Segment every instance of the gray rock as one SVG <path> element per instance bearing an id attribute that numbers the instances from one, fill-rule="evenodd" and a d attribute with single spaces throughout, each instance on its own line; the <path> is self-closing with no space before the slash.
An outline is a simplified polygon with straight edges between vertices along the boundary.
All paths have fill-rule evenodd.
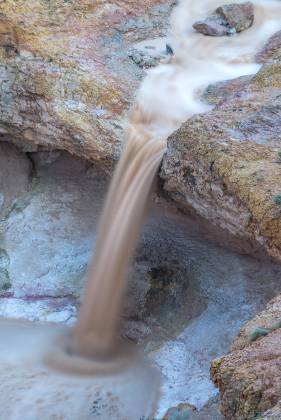
<path id="1" fill-rule="evenodd" d="M 132 48 L 131 50 L 130 48 L 128 55 L 133 61 L 136 64 L 141 68 L 147 69 L 148 68 L 154 67 L 158 65 L 161 59 L 162 59 L 166 56 L 163 54 L 155 54 L 148 52 L 150 51 L 146 52 L 136 49 L 137 48 Z"/>
<path id="2" fill-rule="evenodd" d="M 246 2 L 241 4 L 233 4 L 223 5 L 217 8 L 215 12 L 203 21 L 199 21 L 194 23 L 193 28 L 199 32 L 205 35 L 212 36 L 220 36 L 231 35 L 245 30 L 252 26 L 254 19 L 254 5 L 250 2 Z"/>
<path id="3" fill-rule="evenodd" d="M 230 28 L 236 29 L 236 32 L 240 32 L 245 30 L 251 27 L 253 23 L 254 19 L 254 7 L 253 3 L 249 2 L 238 4 L 232 4 L 224 5 L 218 8 L 217 8 L 216 12 L 225 19 Z"/>
<path id="4" fill-rule="evenodd" d="M 279 31 L 270 37 L 270 38 L 262 48 L 257 54 L 255 58 L 258 63 L 263 64 L 267 61 L 272 57 L 273 57 L 276 52 L 280 49 L 281 45 L 281 31 Z"/>
<path id="5" fill-rule="evenodd" d="M 227 26 L 227 22 L 224 19 L 217 15 L 212 15 L 203 21 L 199 21 L 194 24 L 193 27 L 195 29 L 199 32 L 205 35 L 212 36 L 222 36 L 229 35 L 230 28 Z"/>

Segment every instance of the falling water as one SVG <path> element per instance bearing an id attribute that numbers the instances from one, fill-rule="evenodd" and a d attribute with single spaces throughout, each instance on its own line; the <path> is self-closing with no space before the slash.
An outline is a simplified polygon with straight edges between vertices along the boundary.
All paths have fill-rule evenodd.
<path id="1" fill-rule="evenodd" d="M 100 223 L 94 258 L 88 271 L 88 281 L 77 324 L 68 342 L 68 349 L 73 352 L 65 357 L 58 348 L 50 352 L 49 361 L 61 369 L 67 364 L 65 371 L 79 373 L 80 368 L 88 374 L 108 372 L 107 366 L 114 368 L 112 361 L 116 353 L 119 331 L 119 319 L 126 287 L 127 270 L 133 255 L 144 217 L 150 191 L 157 171 L 166 148 L 166 138 L 193 114 L 205 112 L 211 108 L 200 101 L 200 94 L 208 84 L 257 72 L 260 66 L 254 62 L 255 55 L 271 35 L 279 29 L 281 16 L 281 0 L 254 0 L 255 10 L 255 23 L 249 30 L 231 37 L 214 38 L 195 33 L 191 26 L 195 21 L 203 19 L 220 5 L 233 2 L 225 0 L 181 0 L 172 13 L 169 40 L 176 55 L 167 63 L 163 63 L 149 72 L 141 85 L 127 124 L 127 141 L 114 175 L 104 207 Z M 8 404 L 8 411 L 14 413 L 4 418 L 21 419 L 23 412 L 30 414 L 28 418 L 45 418 L 51 409 L 48 397 L 46 406 L 40 404 L 41 397 L 49 390 L 62 406 L 55 408 L 55 415 L 61 414 L 61 418 L 88 418 L 87 394 L 81 391 L 81 382 L 70 378 L 67 383 L 50 375 L 43 381 L 32 375 L 26 378 L 25 386 L 30 391 L 19 405 Z M 26 367 L 33 364 L 44 353 L 49 341 L 53 342 L 53 327 L 15 325 L 8 322 L 0 327 L 2 336 L 0 350 L 4 373 L 13 384 L 12 390 L 18 390 L 22 384 Z M 127 371 L 121 378 L 98 384 L 98 379 L 84 379 L 89 390 L 100 388 L 99 392 L 105 392 L 105 401 L 109 399 L 109 390 L 115 393 L 120 404 L 113 400 L 114 418 L 139 418 L 136 414 L 151 415 L 157 394 L 152 392 L 158 383 L 141 362 L 137 367 Z M 60 389 L 68 392 L 66 401 L 55 395 L 58 384 Z M 19 366 L 11 378 L 10 367 L 16 360 Z M 111 418 L 105 408 L 102 414 L 96 418 Z M 133 393 L 139 398 L 136 403 Z M 34 391 L 32 379 L 36 382 Z"/>
<path id="2" fill-rule="evenodd" d="M 166 148 L 166 138 L 183 122 L 194 113 L 204 112 L 209 108 L 199 100 L 199 93 L 209 84 L 217 81 L 230 79 L 247 74 L 253 74 L 260 68 L 254 61 L 255 54 L 272 33 L 278 29 L 280 24 L 281 8 L 280 0 L 255 0 L 255 21 L 252 28 L 236 36 L 218 38 L 208 37 L 194 32 L 191 25 L 196 21 L 205 17 L 223 3 L 231 3 L 231 1 L 197 0 L 182 0 L 172 14 L 170 39 L 176 54 L 170 63 L 163 64 L 149 72 L 139 90 L 137 99 L 129 118 L 127 133 L 127 142 L 111 184 L 102 215 L 94 258 L 88 273 L 88 284 L 73 338 L 72 350 L 84 356 L 103 356 L 112 353 L 118 332 L 118 325 L 122 302 L 126 286 L 126 276 L 129 264 L 133 254 L 141 227 L 152 183 Z"/>

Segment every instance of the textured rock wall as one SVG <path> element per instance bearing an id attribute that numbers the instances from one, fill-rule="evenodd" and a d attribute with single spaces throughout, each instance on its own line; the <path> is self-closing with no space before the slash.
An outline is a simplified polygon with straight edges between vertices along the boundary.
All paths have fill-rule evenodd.
<path id="1" fill-rule="evenodd" d="M 281 148 L 280 124 L 281 120 L 281 52 L 270 59 L 262 68 L 256 76 L 218 86 L 218 103 L 213 110 L 203 115 L 197 115 L 188 120 L 168 141 L 168 151 L 164 159 L 161 175 L 164 181 L 164 190 L 183 210 L 192 211 L 211 223 L 215 228 L 220 228 L 235 239 L 240 240 L 239 249 L 254 253 L 261 247 L 269 255 L 281 261 L 281 209 L 278 199 L 281 189 L 280 181 L 281 175 L 281 160 L 278 154 Z M 207 90 L 206 98 L 211 91 L 210 100 L 216 104 L 215 94 L 216 87 Z"/>
<path id="2" fill-rule="evenodd" d="M 279 328 L 271 331 L 266 335 L 253 340 L 253 334 L 259 328 L 271 328 L 280 323 L 281 317 L 281 296 L 280 294 L 268 304 L 266 309 L 243 327 L 238 337 L 233 344 L 231 354 L 213 361 L 211 371 L 211 375 L 214 382 L 220 391 L 222 411 L 226 419 L 251 419 L 276 406 L 272 413 L 272 417 L 266 415 L 261 418 L 280 418 L 280 404 L 276 405 L 278 402 L 281 396 L 280 392 L 281 386 L 281 329 Z"/>
<path id="3" fill-rule="evenodd" d="M 124 1 L 54 0 L 35 0 L 31 2 L 22 0 L 6 0 L 1 2 L 0 17 L 0 139 L 12 141 L 28 151 L 35 151 L 39 148 L 50 149 L 62 149 L 81 157 L 102 162 L 103 166 L 109 167 L 119 154 L 122 140 L 122 121 L 124 113 L 128 108 L 143 72 L 128 56 L 128 51 L 135 42 L 165 34 L 168 18 L 173 1 L 169 0 Z"/>

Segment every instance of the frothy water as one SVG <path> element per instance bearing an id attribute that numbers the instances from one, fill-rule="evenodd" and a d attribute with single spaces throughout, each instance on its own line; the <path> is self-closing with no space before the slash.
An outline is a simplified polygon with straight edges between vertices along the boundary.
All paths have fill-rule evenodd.
<path id="1" fill-rule="evenodd" d="M 234 1 L 188 0 L 181 0 L 172 15 L 169 38 L 175 53 L 170 63 L 162 64 L 148 73 L 139 90 L 137 98 L 130 114 L 127 129 L 127 141 L 113 178 L 103 211 L 100 223 L 94 258 L 89 268 L 87 285 L 78 320 L 65 350 L 89 361 L 94 360 L 98 363 L 97 370 L 99 374 L 106 372 L 106 363 L 114 357 L 118 342 L 120 313 L 125 292 L 127 271 L 134 252 L 145 214 L 148 198 L 154 178 L 166 149 L 166 138 L 193 114 L 207 111 L 209 107 L 200 101 L 200 93 L 208 84 L 257 72 L 260 66 L 254 62 L 255 55 L 270 36 L 280 28 L 281 4 L 279 0 L 252 1 L 255 5 L 255 21 L 253 27 L 246 31 L 231 37 L 214 38 L 195 33 L 192 27 L 194 22 L 206 17 L 219 6 Z M 127 368 L 128 377 L 123 376 L 118 389 L 118 407 L 121 406 L 120 418 L 136 418 L 142 408 L 131 400 L 133 394 L 139 394 L 149 389 L 151 399 L 156 400 L 157 391 L 153 392 L 148 384 L 157 389 L 157 380 L 152 380 L 153 375 L 147 374 L 143 364 L 134 366 L 139 373 L 132 372 L 132 366 Z M 2 344 L 1 357 L 9 350 Z M 149 401 L 148 415 L 152 412 L 153 402 Z M 103 389 L 108 389 L 110 381 L 102 384 Z M 1 334 L 7 334 L 7 330 L 2 325 Z M 28 359 L 28 353 L 24 352 L 22 361 Z M 29 328 L 21 330 L 30 335 Z M 145 405 L 145 398 L 141 398 L 141 404 Z M 2 360 L 9 365 L 12 360 Z M 71 373 L 71 363 L 66 366 Z M 14 335 L 14 327 L 8 326 Z M 50 341 L 54 340 L 51 333 Z M 18 347 L 16 343 L 10 346 Z M 142 413 L 147 414 L 146 408 Z"/>

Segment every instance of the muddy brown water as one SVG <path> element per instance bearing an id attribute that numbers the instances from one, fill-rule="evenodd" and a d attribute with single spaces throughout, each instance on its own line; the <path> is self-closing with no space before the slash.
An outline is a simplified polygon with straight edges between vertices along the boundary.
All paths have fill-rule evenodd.
<path id="1" fill-rule="evenodd" d="M 127 284 L 127 273 L 135 250 L 145 214 L 152 184 L 166 147 L 166 137 L 191 115 L 211 109 L 198 100 L 198 92 L 210 83 L 253 73 L 259 69 L 259 65 L 253 62 L 258 47 L 279 28 L 281 5 L 279 1 L 255 1 L 255 22 L 252 28 L 234 37 L 222 38 L 205 37 L 192 31 L 194 21 L 203 18 L 221 3 L 217 1 L 200 1 L 182 0 L 172 14 L 170 39 L 176 56 L 169 63 L 162 64 L 148 73 L 140 88 L 127 125 L 127 141 L 109 189 L 97 231 L 94 258 L 88 269 L 86 289 L 83 296 L 77 321 L 74 327 L 69 350 L 85 358 L 113 355 L 120 332 L 119 321 Z M 222 249 L 206 240 L 199 230 L 194 229 L 194 221 L 166 213 L 150 219 L 148 226 L 153 232 L 149 242 L 153 250 L 162 244 L 170 244 L 169 259 L 149 268 L 150 287 L 147 294 L 145 319 L 152 318 L 148 326 L 152 338 L 160 336 L 158 344 L 152 339 L 146 341 L 146 349 L 150 351 L 150 357 L 161 369 L 164 376 L 158 413 L 162 415 L 166 407 L 186 400 L 200 407 L 217 393 L 208 379 L 210 360 L 225 351 L 241 325 L 279 290 L 280 267 Z M 32 226 L 33 214 L 37 214 L 38 222 L 44 214 L 45 195 L 29 192 L 30 183 L 21 181 L 21 186 L 12 185 L 11 212 L 6 213 L 3 221 L 2 234 L 7 244 L 1 251 L 3 290 L 2 299 L 38 298 L 43 288 L 46 292 L 44 299 L 68 299 L 72 293 L 56 295 L 45 281 L 48 276 L 48 262 L 44 264 L 46 271 L 41 270 L 37 292 L 30 295 L 29 280 L 30 262 L 24 259 L 28 254 L 26 246 L 19 252 L 18 240 L 14 223 L 23 228 L 25 241 L 33 234 L 32 248 L 34 265 L 40 267 L 35 257 L 37 250 L 44 256 L 46 249 L 40 241 L 40 235 L 47 235 L 43 228 L 37 236 L 23 220 L 26 216 Z M 60 220 L 67 214 L 76 220 L 71 208 L 73 195 L 81 193 L 74 190 L 63 197 L 63 205 L 54 206 L 47 222 L 51 225 L 53 220 L 59 220 L 52 239 L 54 244 L 57 238 L 64 243 Z M 188 308 L 179 296 L 186 287 L 194 298 Z M 26 383 L 32 400 L 38 393 L 38 382 L 31 380 Z M 27 202 L 23 198 L 17 206 L 12 205 L 22 187 L 29 194 Z M 15 372 L 11 377 L 12 392 L 15 398 L 21 399 L 17 394 L 18 379 Z M 108 418 L 108 406 L 100 401 L 100 418 Z M 13 254 L 18 265 L 18 278 L 11 277 Z M 66 321 L 75 320 L 75 302 L 71 300 L 72 314 Z M 56 381 L 51 378 L 48 391 L 52 393 L 56 388 Z M 49 203 L 60 199 L 53 196 L 49 189 Z M 56 260 L 49 247 L 47 254 L 51 261 Z M 10 185 L 2 189 L 9 197 Z M 24 286 L 13 291 L 20 280 Z M 21 170 L 25 171 L 26 162 L 23 158 Z M 3 206 L 10 206 L 4 196 Z M 61 284 L 68 291 L 67 280 Z M 7 373 L 3 372 L 5 380 L 9 383 Z M 46 189 L 50 180 L 45 177 Z M 48 412 L 43 400 L 43 411 Z M 6 413 L 12 409 L 6 404 Z M 196 305 L 199 311 L 193 309 L 192 304 Z M 79 227 L 83 226 L 83 221 L 79 220 Z M 182 275 L 182 265 L 186 274 Z M 126 397 L 121 391 L 121 399 Z M 177 328 L 172 327 L 176 320 Z"/>

